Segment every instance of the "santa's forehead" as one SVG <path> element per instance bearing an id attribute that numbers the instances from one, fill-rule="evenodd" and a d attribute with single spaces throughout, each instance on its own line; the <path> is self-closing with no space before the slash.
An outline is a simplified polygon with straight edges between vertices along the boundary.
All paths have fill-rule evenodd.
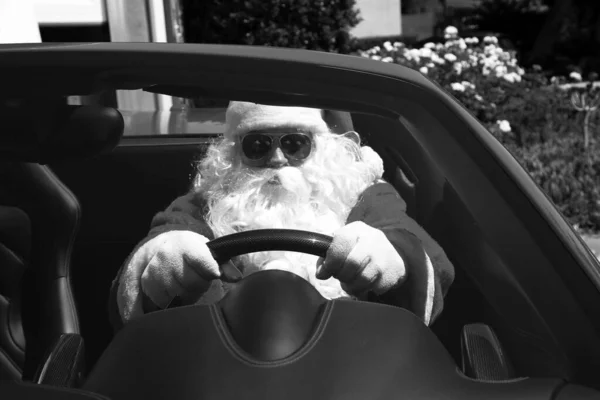
<path id="1" fill-rule="evenodd" d="M 226 119 L 231 123 L 257 123 L 264 122 L 268 124 L 278 124 L 282 126 L 300 126 L 307 123 L 313 123 L 316 121 L 323 122 L 323 112 L 321 109 L 300 107 L 274 106 L 251 103 L 243 103 L 238 102 L 231 103 L 226 113 Z"/>
<path id="2" fill-rule="evenodd" d="M 248 102 L 234 101 L 229 103 L 227 111 L 234 114 L 242 114 L 259 112 L 270 113 L 306 113 L 322 115 L 323 110 L 319 108 L 294 106 L 285 106 L 271 105 Z"/>
<path id="3" fill-rule="evenodd" d="M 305 131 L 301 126 L 289 125 L 281 125 L 283 126 L 270 127 L 255 129 L 249 132 L 251 134 L 262 134 L 279 135 L 283 135 L 291 133 L 309 133 Z"/>
<path id="4" fill-rule="evenodd" d="M 226 136 L 231 137 L 261 130 L 269 130 L 269 132 L 281 131 L 283 129 L 299 129 L 303 132 L 326 132 L 328 129 L 327 125 L 322 116 L 322 110 L 313 108 L 261 105 L 261 104 L 238 102 L 231 102 L 226 114 Z"/>

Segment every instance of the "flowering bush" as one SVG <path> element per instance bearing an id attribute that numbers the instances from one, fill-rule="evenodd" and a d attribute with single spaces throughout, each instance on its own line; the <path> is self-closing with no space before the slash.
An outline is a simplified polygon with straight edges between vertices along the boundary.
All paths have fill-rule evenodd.
<path id="1" fill-rule="evenodd" d="M 409 48 L 400 42 L 393 43 L 388 42 L 365 51 L 358 52 L 360 56 L 382 61 L 400 64 L 419 71 L 438 83 L 471 111 L 493 133 L 505 144 L 513 142 L 520 146 L 547 140 L 555 135 L 561 135 L 577 127 L 574 120 L 575 111 L 570 104 L 568 93 L 558 87 L 562 80 L 555 80 L 553 85 L 539 69 L 527 72 L 519 66 L 514 51 L 506 51 L 499 46 L 497 37 L 488 36 L 481 40 L 474 38 L 460 38 L 455 27 L 447 27 L 445 31 L 445 43 L 427 43 L 421 48 Z"/>
<path id="2" fill-rule="evenodd" d="M 595 89 L 590 85 L 568 90 L 563 87 L 566 82 L 579 82 L 583 78 L 575 71 L 567 78 L 548 78 L 538 66 L 527 72 L 519 66 L 514 52 L 506 51 L 499 46 L 497 38 L 489 36 L 480 41 L 476 38 L 459 38 L 457 29 L 449 26 L 445 31 L 445 43 L 427 43 L 421 48 L 409 48 L 400 42 L 384 44 L 358 53 L 363 57 L 404 65 L 419 71 L 434 80 L 461 102 L 505 145 L 555 203 L 573 225 L 584 231 L 600 231 L 600 150 L 593 137 L 594 120 L 593 113 L 600 102 L 600 96 L 594 93 Z"/>

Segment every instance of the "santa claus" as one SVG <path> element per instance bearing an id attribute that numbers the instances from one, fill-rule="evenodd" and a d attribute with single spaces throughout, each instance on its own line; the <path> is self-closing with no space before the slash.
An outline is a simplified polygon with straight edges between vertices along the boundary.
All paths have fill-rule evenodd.
<path id="1" fill-rule="evenodd" d="M 271 269 L 284 269 L 304 277 L 327 299 L 346 298 L 384 302 L 409 309 L 429 325 L 441 311 L 445 294 L 454 277 L 454 269 L 442 249 L 406 212 L 406 204 L 392 186 L 383 180 L 383 162 L 369 146 L 361 146 L 359 135 L 355 131 L 340 132 L 341 120 L 328 124 L 332 111 L 307 108 L 270 106 L 244 102 L 231 102 L 226 113 L 226 130 L 224 136 L 210 146 L 204 159 L 198 163 L 198 176 L 191 191 L 173 202 L 167 209 L 154 217 L 148 237 L 139 244 L 125 263 L 114 282 L 111 293 L 111 309 L 115 329 L 149 311 L 166 308 L 177 298 L 184 304 L 209 304 L 220 300 L 233 282 L 256 271 Z M 308 254 L 274 251 L 248 254 L 235 258 L 226 266 L 217 265 L 206 244 L 211 239 L 237 232 L 265 228 L 299 229 L 331 235 L 334 239 L 324 259 Z"/>

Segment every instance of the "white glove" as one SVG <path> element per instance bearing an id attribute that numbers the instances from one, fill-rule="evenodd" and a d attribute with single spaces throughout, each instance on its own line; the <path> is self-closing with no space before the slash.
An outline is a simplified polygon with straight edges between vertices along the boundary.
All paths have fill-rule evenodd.
<path id="1" fill-rule="evenodd" d="M 162 234 L 153 239 L 154 254 L 143 271 L 141 278 L 141 290 L 155 305 L 161 308 L 166 308 L 176 296 L 179 296 L 184 304 L 192 304 L 202 296 L 209 288 L 213 280 L 221 279 L 221 271 L 206 244 L 210 240 L 196 232 L 182 230 L 184 231 L 170 231 Z"/>
<path id="2" fill-rule="evenodd" d="M 406 278 L 406 269 L 404 261 L 382 231 L 372 227 L 360 221 L 355 221 L 341 228 L 333 234 L 333 242 L 328 250 L 325 258 L 319 266 L 316 275 L 318 279 L 327 279 L 333 276 L 341 282 L 344 290 L 355 295 L 360 295 L 370 290 L 379 295 L 403 283 Z"/>

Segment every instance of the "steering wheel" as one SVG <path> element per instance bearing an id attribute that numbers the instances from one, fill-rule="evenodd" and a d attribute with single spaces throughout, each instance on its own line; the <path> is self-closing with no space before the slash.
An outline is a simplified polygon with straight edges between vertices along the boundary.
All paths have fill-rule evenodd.
<path id="1" fill-rule="evenodd" d="M 185 306 L 147 314 L 129 323 L 117 334 L 87 378 L 82 388 L 105 395 L 113 400 L 178 398 L 182 399 L 217 398 L 223 400 L 250 399 L 272 400 L 276 399 L 303 400 L 314 398 L 335 400 L 383 398 L 510 399 L 579 399 L 577 388 L 558 379 L 529 379 L 490 383 L 466 378 L 436 336 L 417 316 L 401 308 L 360 301 L 326 300 L 307 280 L 287 271 L 269 270 L 253 273 L 232 286 L 226 296 L 215 304 Z M 269 229 L 239 233 L 219 238 L 206 243 L 220 265 L 236 255 L 258 251 L 285 250 L 324 256 L 331 242 L 331 237 L 313 232 Z"/>
<path id="2" fill-rule="evenodd" d="M 241 255 L 255 252 L 270 251 L 290 251 L 310 254 L 321 257 L 325 257 L 327 251 L 332 241 L 332 237 L 319 233 L 300 230 L 284 229 L 261 229 L 235 233 L 217 238 L 206 243 L 214 258 L 221 266 L 232 258 Z"/>

